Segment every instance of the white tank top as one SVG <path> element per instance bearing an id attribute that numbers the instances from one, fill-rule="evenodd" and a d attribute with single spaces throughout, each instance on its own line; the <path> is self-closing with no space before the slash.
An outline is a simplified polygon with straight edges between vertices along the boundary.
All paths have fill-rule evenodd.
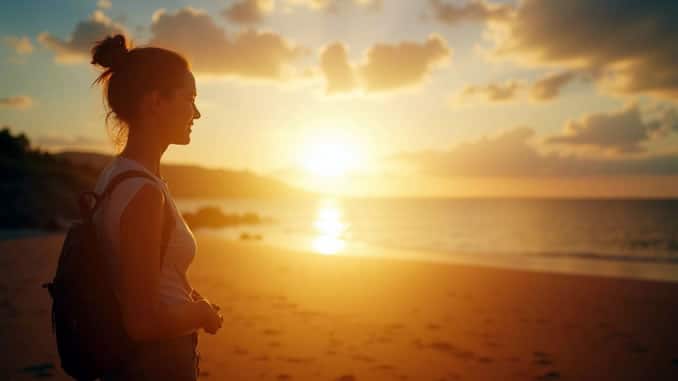
<path id="1" fill-rule="evenodd" d="M 116 156 L 101 173 L 95 187 L 95 192 L 101 194 L 109 183 L 117 174 L 130 170 L 138 170 L 149 174 L 155 181 L 145 178 L 129 178 L 119 184 L 101 206 L 94 216 L 94 221 L 100 241 L 104 246 L 104 250 L 112 270 L 114 282 L 119 285 L 119 264 L 120 234 L 119 223 L 121 215 L 135 194 L 141 189 L 143 185 L 150 184 L 155 186 L 164 193 L 166 202 L 169 202 L 174 215 L 175 225 L 170 234 L 161 270 L 159 282 L 160 300 L 169 305 L 190 302 L 192 289 L 187 278 L 187 271 L 195 256 L 196 250 L 196 244 L 195 237 L 178 210 L 164 180 L 156 176 L 142 165 L 136 161 L 124 157 Z"/>

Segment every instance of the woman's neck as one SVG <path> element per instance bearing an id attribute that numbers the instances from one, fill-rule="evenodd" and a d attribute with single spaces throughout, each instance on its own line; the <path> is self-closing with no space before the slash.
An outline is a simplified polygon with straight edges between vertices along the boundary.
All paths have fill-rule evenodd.
<path id="1" fill-rule="evenodd" d="M 125 147 L 120 154 L 120 156 L 137 161 L 148 170 L 160 178 L 159 168 L 162 155 L 168 146 L 157 142 L 157 138 L 147 137 L 141 134 L 129 134 Z"/>

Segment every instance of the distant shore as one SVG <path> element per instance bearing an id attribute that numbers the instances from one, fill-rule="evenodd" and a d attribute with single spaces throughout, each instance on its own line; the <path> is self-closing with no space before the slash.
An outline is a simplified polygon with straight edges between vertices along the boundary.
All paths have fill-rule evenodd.
<path id="1" fill-rule="evenodd" d="M 225 314 L 224 328 L 217 337 L 200 333 L 201 376 L 216 380 L 558 380 L 673 380 L 678 372 L 678 329 L 678 284 L 497 269 L 477 266 L 441 264 L 379 258 L 317 255 L 274 248 L 258 242 L 227 241 L 198 231 L 199 251 L 188 276 L 193 286 L 221 307 Z M 0 379 L 27 380 L 51 375 L 54 380 L 63 380 L 50 331 L 48 294 L 38 285 L 52 277 L 63 235 L 45 235 L 0 242 L 0 338 L 4 355 L 0 362 Z"/>

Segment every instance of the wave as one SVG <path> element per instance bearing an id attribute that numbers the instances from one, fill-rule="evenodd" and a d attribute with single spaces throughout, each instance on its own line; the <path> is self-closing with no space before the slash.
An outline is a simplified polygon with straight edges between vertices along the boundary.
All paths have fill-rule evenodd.
<path id="1" fill-rule="evenodd" d="M 622 254 L 598 253 L 594 252 L 540 252 L 527 254 L 527 256 L 535 256 L 543 258 L 567 258 L 584 259 L 610 261 L 623 262 L 648 263 L 657 263 L 678 264 L 678 256 L 658 255 L 646 255 L 630 254 L 626 255 Z"/>

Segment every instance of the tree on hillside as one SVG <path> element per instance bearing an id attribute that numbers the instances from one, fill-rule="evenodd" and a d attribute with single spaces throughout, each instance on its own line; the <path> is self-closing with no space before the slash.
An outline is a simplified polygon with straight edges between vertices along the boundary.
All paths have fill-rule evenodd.
<path id="1" fill-rule="evenodd" d="M 30 143 L 28 138 L 23 133 L 13 136 L 8 126 L 3 126 L 2 130 L 0 130 L 0 155 L 3 157 L 15 159 L 23 157 L 26 153 L 30 151 Z"/>

